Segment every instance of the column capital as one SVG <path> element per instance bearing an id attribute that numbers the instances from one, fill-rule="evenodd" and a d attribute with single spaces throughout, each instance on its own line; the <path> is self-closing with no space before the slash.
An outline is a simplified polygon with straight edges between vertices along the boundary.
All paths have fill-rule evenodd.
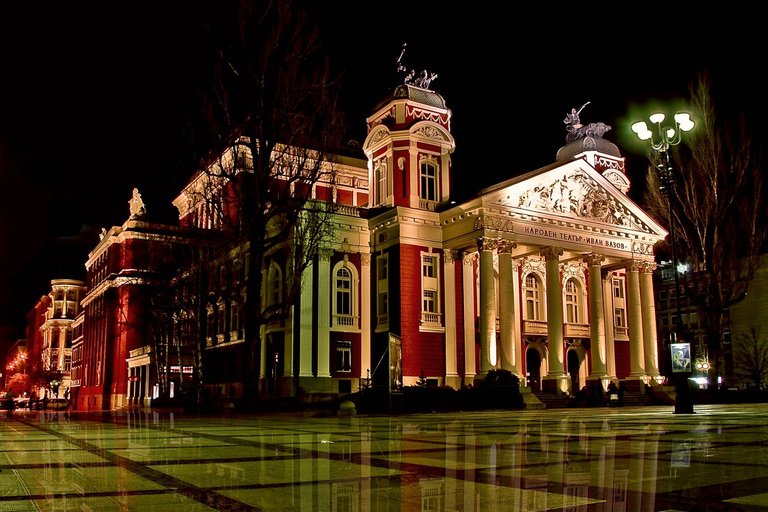
<path id="1" fill-rule="evenodd" d="M 318 253 L 320 260 L 330 260 L 334 252 L 334 250 L 332 249 L 325 248 L 321 249 L 318 249 Z M 347 253 L 345 253 L 345 258 L 347 255 Z"/>
<path id="2" fill-rule="evenodd" d="M 585 255 L 583 261 L 587 262 L 589 266 L 601 266 L 602 261 L 605 261 L 605 257 L 603 254 L 595 253 L 592 253 Z"/>
<path id="3" fill-rule="evenodd" d="M 626 268 L 628 272 L 637 272 L 641 271 L 642 267 L 646 262 L 645 262 L 638 260 L 633 259 L 629 260 L 626 260 Z"/>
<path id="4" fill-rule="evenodd" d="M 517 248 L 517 243 L 511 240 L 507 240 L 501 239 L 498 244 L 498 253 L 505 253 L 512 254 L 513 250 Z"/>
<path id="5" fill-rule="evenodd" d="M 544 256 L 546 260 L 558 259 L 564 253 L 563 249 L 558 247 L 550 246 L 548 247 L 544 247 L 540 249 L 540 254 Z"/>
<path id="6" fill-rule="evenodd" d="M 371 254 L 369 253 L 360 253 L 361 261 L 361 265 L 364 266 L 370 266 L 371 264 Z"/>
<path id="7" fill-rule="evenodd" d="M 472 265 L 477 258 L 477 252 L 464 252 L 463 255 L 462 260 L 464 265 L 468 266 Z"/>
<path id="8" fill-rule="evenodd" d="M 453 263 L 458 259 L 459 259 L 458 251 L 457 251 L 453 249 L 443 249 L 443 254 L 444 262 L 447 263 Z"/>
<path id="9" fill-rule="evenodd" d="M 640 272 L 644 274 L 651 274 L 656 270 L 657 266 L 656 262 L 644 261 L 640 263 Z"/>
<path id="10" fill-rule="evenodd" d="M 477 247 L 479 251 L 496 251 L 499 246 L 500 239 L 492 237 L 478 237 L 476 241 Z"/>

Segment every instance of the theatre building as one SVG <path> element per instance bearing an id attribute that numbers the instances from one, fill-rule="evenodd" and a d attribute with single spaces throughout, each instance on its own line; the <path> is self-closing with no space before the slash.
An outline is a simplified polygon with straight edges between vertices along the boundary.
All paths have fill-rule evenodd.
<path id="1" fill-rule="evenodd" d="M 602 137 L 607 128 L 601 123 L 582 125 L 575 110 L 566 119 L 566 141 L 551 164 L 535 170 L 511 169 L 508 179 L 457 202 L 451 177 L 481 170 L 451 166 L 455 143 L 451 130 L 452 114 L 441 94 L 412 82 L 400 85 L 367 117 L 368 132 L 359 158 L 344 158 L 334 182 L 315 184 L 315 198 L 330 198 L 337 203 L 332 223 L 335 234 L 302 276 L 301 297 L 292 305 L 287 319 L 261 326 L 258 371 L 261 395 L 299 396 L 308 401 L 355 391 L 366 385 L 387 386 L 394 390 L 420 382 L 457 387 L 474 384 L 492 369 L 507 369 L 538 392 L 563 393 L 620 379 L 628 386 L 661 382 L 653 289 L 654 245 L 668 234 L 626 195 L 630 185 L 618 147 Z M 111 230 L 90 256 L 82 357 L 77 363 L 82 381 L 79 399 L 117 406 L 138 397 L 145 404 L 156 384 L 157 370 L 148 342 L 110 311 L 119 306 L 135 315 L 146 314 L 132 296 L 138 284 L 126 271 L 142 268 L 125 256 L 127 247 L 149 237 L 146 225 L 133 221 Z M 202 345 L 205 385 L 221 396 L 243 397 L 245 345 L 241 312 L 234 301 L 223 296 L 211 300 L 199 313 L 208 316 L 206 340 Z M 274 257 L 264 266 L 261 299 L 264 305 L 280 295 L 289 272 L 284 261 Z M 207 226 L 191 192 L 196 185 L 193 179 L 175 201 L 181 226 Z M 179 325 L 173 336 L 191 339 Z"/>
<path id="2" fill-rule="evenodd" d="M 654 245 L 668 234 L 626 195 L 630 185 L 618 147 L 601 137 L 606 128 L 602 123 L 582 126 L 575 111 L 566 126 L 568 139 L 551 164 L 530 172 L 511 172 L 510 178 L 457 205 L 453 200 L 452 175 L 479 170 L 452 168 L 451 159 L 455 144 L 451 131 L 451 112 L 438 92 L 407 83 L 397 87 L 368 117 L 368 134 L 362 148 L 367 159 L 342 165 L 333 196 L 342 205 L 334 219 L 335 237 L 303 276 L 302 295 L 287 322 L 264 327 L 260 379 L 276 384 L 271 391 L 306 396 L 354 391 L 368 384 L 398 387 L 423 381 L 455 387 L 471 384 L 493 368 L 509 370 L 538 391 L 570 393 L 590 384 L 606 386 L 610 379 L 652 384 L 660 381 L 653 295 Z M 264 301 L 278 291 L 286 269 L 274 260 L 265 269 Z M 182 222 L 195 211 L 184 191 L 176 201 Z M 233 397 L 240 393 L 238 381 L 220 379 L 220 392 Z M 207 351 L 225 350 L 213 343 Z"/>

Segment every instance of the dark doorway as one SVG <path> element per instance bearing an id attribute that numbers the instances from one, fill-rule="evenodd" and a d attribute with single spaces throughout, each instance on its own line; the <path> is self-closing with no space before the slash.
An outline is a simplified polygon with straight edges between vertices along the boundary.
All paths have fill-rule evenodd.
<path id="1" fill-rule="evenodd" d="M 571 394 L 575 395 L 579 390 L 579 369 L 580 363 L 578 355 L 575 350 L 569 350 L 567 358 L 568 372 L 570 376 L 571 386 Z"/>
<path id="2" fill-rule="evenodd" d="M 529 348 L 526 353 L 526 368 L 528 375 L 528 386 L 532 388 L 532 391 L 537 392 L 541 391 L 541 358 L 539 352 L 535 349 Z"/>

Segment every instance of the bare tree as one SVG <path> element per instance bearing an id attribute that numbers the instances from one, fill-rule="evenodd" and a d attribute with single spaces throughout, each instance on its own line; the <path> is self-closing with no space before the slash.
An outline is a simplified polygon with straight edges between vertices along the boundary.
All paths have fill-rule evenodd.
<path id="1" fill-rule="evenodd" d="M 748 381 L 758 387 L 768 379 L 768 337 L 762 335 L 758 328 L 752 327 L 748 331 L 739 333 L 735 338 L 732 352 L 733 356 L 734 372 L 736 376 Z"/>
<path id="2" fill-rule="evenodd" d="M 333 210 L 328 197 L 316 197 L 318 184 L 325 183 L 324 191 L 333 188 L 335 170 L 328 155 L 339 148 L 344 126 L 342 116 L 337 106 L 337 83 L 332 79 L 328 62 L 321 54 L 317 29 L 311 26 L 304 12 L 289 0 L 241 0 L 236 11 L 207 26 L 212 52 L 211 81 L 199 92 L 200 108 L 190 120 L 190 135 L 201 149 L 200 158 L 202 170 L 195 180 L 201 183 L 194 198 L 194 187 L 187 187 L 189 200 L 205 206 L 199 213 L 207 215 L 206 227 L 217 231 L 213 244 L 216 250 L 207 253 L 208 263 L 200 263 L 199 268 L 227 274 L 219 283 L 240 274 L 234 263 L 250 270 L 244 278 L 245 294 L 230 293 L 231 299 L 239 303 L 243 314 L 244 342 L 249 352 L 246 383 L 257 384 L 261 362 L 261 326 L 275 319 L 285 320 L 299 293 L 302 273 L 313 260 L 328 236 L 328 219 Z M 280 300 L 262 301 L 262 271 L 271 258 L 278 258 L 286 265 Z"/>
<path id="3" fill-rule="evenodd" d="M 766 235 L 767 224 L 760 156 L 744 119 L 740 118 L 735 126 L 719 119 L 710 92 L 710 85 L 706 75 L 700 75 L 696 83 L 690 86 L 689 108 L 697 125 L 685 147 L 677 147 L 674 169 L 674 186 L 670 191 L 674 220 L 678 259 L 690 265 L 691 271 L 685 276 L 682 285 L 695 302 L 703 321 L 709 353 L 715 356 L 714 367 L 717 375 L 722 375 L 721 363 L 725 363 L 726 377 L 730 372 L 730 364 L 722 349 L 722 341 L 728 308 L 742 300 L 759 263 L 760 251 Z M 645 202 L 650 214 L 663 221 L 669 219 L 669 206 L 666 196 L 660 192 L 660 182 L 655 170 L 649 169 Z"/>

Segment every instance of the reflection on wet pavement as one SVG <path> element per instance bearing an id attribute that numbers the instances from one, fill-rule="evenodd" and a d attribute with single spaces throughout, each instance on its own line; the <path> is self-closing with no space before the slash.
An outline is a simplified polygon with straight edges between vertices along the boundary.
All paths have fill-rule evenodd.
<path id="1" fill-rule="evenodd" d="M 768 511 L 768 404 L 697 406 L 694 415 L 675 415 L 672 407 L 575 409 L 542 411 L 505 411 L 340 418 L 269 415 L 207 417 L 143 411 L 88 415 L 65 412 L 13 412 L 0 416 L 0 511 L 215 510 L 326 511 L 340 512 L 393 511 L 537 511 L 558 510 L 619 512 L 669 510 Z"/>

